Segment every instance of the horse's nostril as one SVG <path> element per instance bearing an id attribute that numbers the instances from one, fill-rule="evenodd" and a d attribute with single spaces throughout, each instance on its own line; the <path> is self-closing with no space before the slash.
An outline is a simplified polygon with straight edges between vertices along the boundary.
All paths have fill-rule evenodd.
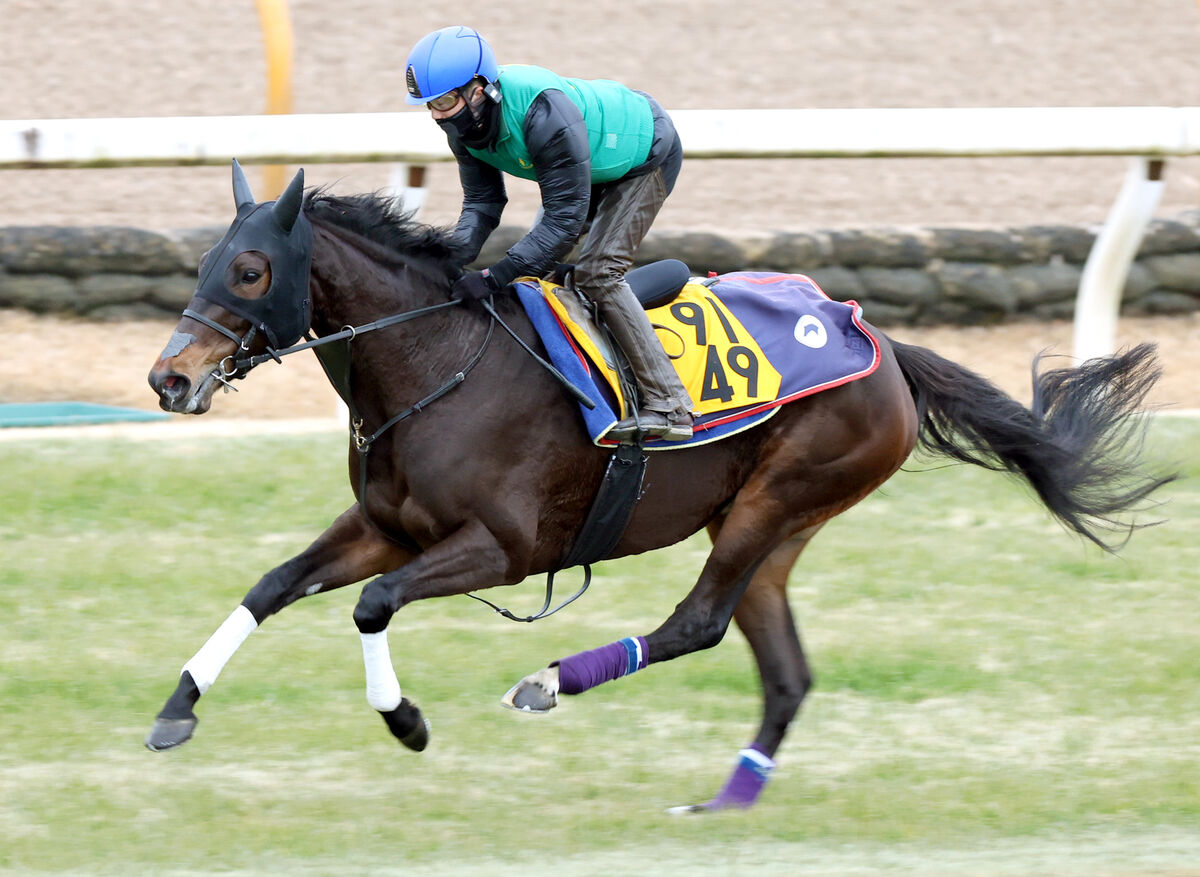
<path id="1" fill-rule="evenodd" d="M 154 390 L 159 394 L 162 407 L 170 411 L 170 406 L 187 397 L 191 384 L 190 380 L 184 376 L 176 373 L 170 373 L 161 377 L 152 376 L 150 382 Z"/>
<path id="2" fill-rule="evenodd" d="M 187 395 L 192 383 L 186 378 L 181 376 L 173 375 L 168 377 L 165 386 L 166 391 L 174 398 L 181 398 Z"/>

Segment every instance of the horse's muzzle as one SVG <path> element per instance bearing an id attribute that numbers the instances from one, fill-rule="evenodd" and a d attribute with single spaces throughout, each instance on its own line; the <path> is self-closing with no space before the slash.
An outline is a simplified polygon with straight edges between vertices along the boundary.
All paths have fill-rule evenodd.
<path id="1" fill-rule="evenodd" d="M 148 376 L 149 384 L 158 395 L 160 407 L 165 411 L 177 413 L 198 413 L 192 397 L 192 381 L 185 376 L 175 372 L 164 372 L 160 373 L 153 371 Z"/>

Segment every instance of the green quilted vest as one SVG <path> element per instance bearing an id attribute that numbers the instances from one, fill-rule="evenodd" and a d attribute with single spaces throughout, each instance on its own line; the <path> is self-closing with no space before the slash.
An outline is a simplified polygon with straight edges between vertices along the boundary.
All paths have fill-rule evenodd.
<path id="1" fill-rule="evenodd" d="M 488 164 L 515 176 L 532 180 L 536 177 L 523 132 L 525 116 L 534 99 L 543 91 L 553 88 L 564 92 L 581 111 L 587 127 L 591 157 L 591 179 L 593 184 L 609 182 L 622 177 L 647 159 L 654 136 L 651 108 L 647 100 L 620 83 L 609 80 L 585 80 L 565 78 L 543 68 L 527 65 L 505 65 L 500 68 L 498 80 L 502 93 L 500 130 L 497 141 L 492 148 L 482 150 L 470 149 L 471 154 Z"/>

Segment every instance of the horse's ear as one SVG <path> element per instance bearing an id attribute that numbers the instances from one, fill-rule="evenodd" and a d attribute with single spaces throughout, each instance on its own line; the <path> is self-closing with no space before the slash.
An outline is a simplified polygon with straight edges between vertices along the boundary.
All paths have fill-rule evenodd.
<path id="1" fill-rule="evenodd" d="M 290 233 L 299 213 L 303 201 L 304 172 L 301 168 L 283 193 L 277 200 L 273 209 L 273 214 L 276 221 L 285 233 Z"/>
<path id="2" fill-rule="evenodd" d="M 233 191 L 236 207 L 239 211 L 245 206 L 254 204 L 255 200 L 248 182 L 240 163 L 235 158 L 232 163 L 233 183 Z"/>

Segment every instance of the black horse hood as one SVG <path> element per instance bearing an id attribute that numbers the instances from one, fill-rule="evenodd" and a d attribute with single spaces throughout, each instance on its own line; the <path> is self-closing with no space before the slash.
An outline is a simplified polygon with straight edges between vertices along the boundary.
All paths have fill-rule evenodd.
<path id="1" fill-rule="evenodd" d="M 311 301 L 308 294 L 313 235 L 311 223 L 300 209 L 303 196 L 303 172 L 302 168 L 277 201 L 255 203 L 240 165 L 234 160 L 233 183 L 237 215 L 227 232 L 209 254 L 197 286 L 196 297 L 209 301 L 248 321 L 265 335 L 271 348 L 280 349 L 296 342 L 308 330 L 311 319 Z M 270 263 L 271 283 L 266 295 L 257 299 L 247 299 L 232 292 L 225 286 L 229 267 L 237 255 L 250 250 L 262 252 Z"/>

